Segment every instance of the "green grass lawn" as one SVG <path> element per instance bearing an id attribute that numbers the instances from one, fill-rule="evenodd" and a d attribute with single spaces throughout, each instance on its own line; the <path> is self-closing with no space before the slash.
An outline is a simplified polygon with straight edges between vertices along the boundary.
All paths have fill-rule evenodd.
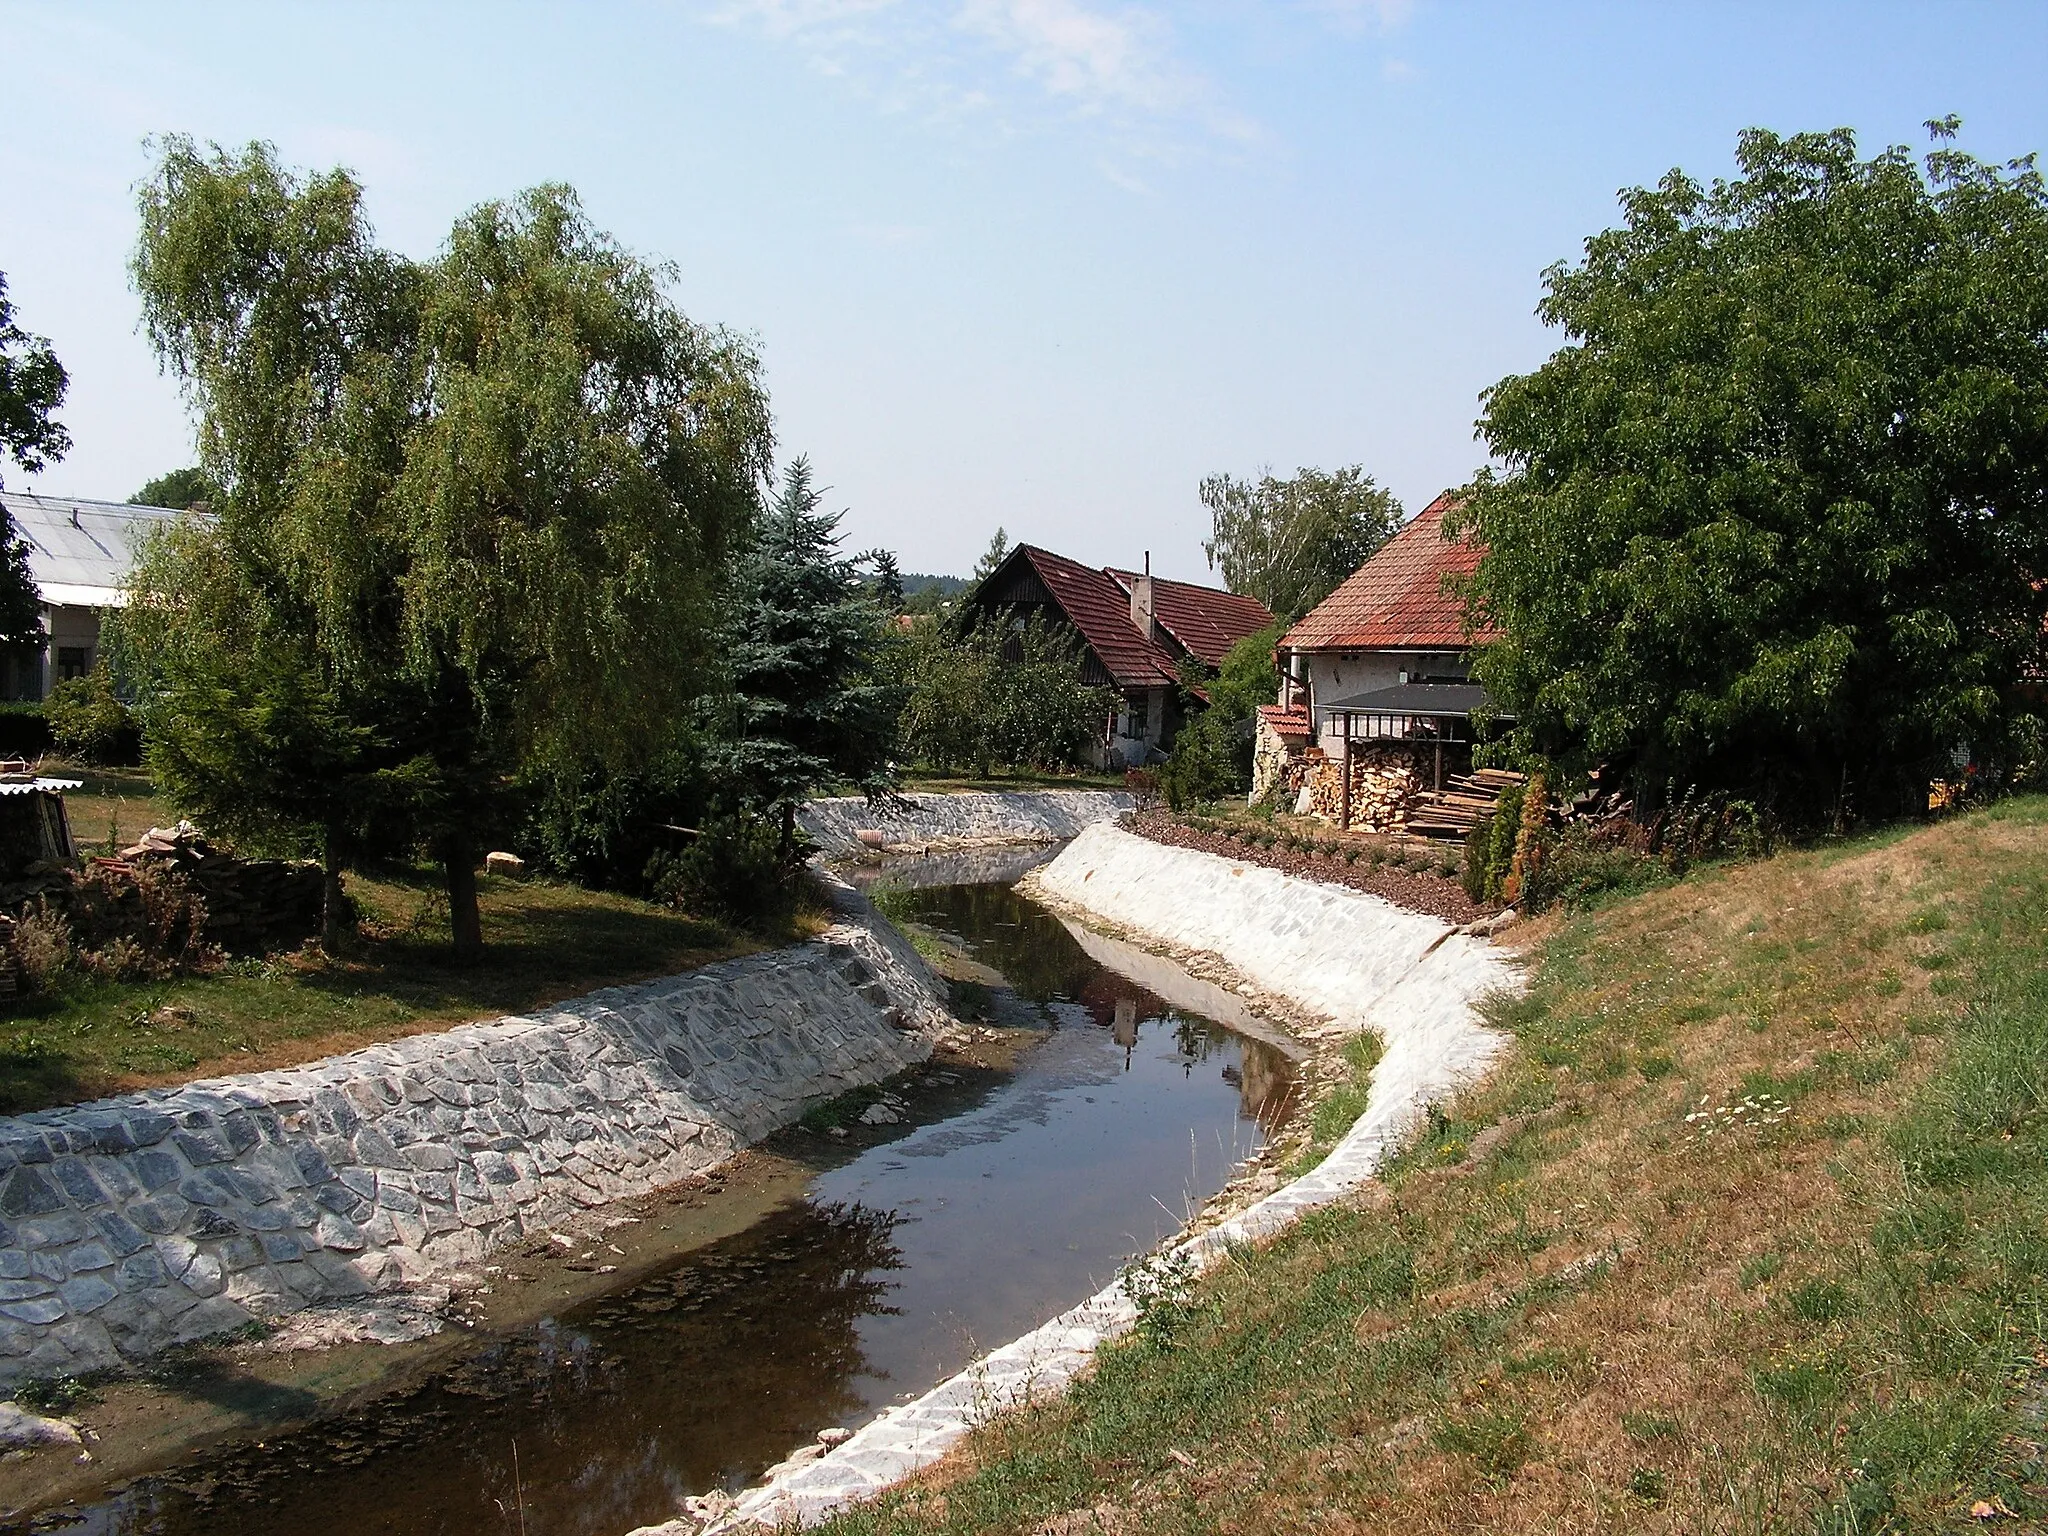
<path id="1" fill-rule="evenodd" d="M 0 1024 L 0 1112 L 14 1113 L 160 1082 L 287 1064 L 423 1030 L 545 1006 L 600 987 L 671 974 L 763 947 L 760 941 L 649 903 L 549 881 L 479 877 L 487 957 L 476 967 L 457 967 L 450 956 L 446 904 L 436 871 L 349 878 L 349 889 L 363 908 L 365 941 L 360 954 L 334 961 L 314 952 L 234 962 L 218 974 L 143 985 L 74 978 L 54 995 L 18 998 Z M 74 793 L 74 834 L 86 832 Z"/>
<path id="2" fill-rule="evenodd" d="M 2048 801 L 2034 796 L 1942 824 L 1725 868 L 1529 929 L 1531 991 L 1492 1009 L 1514 1046 L 1487 1084 L 1438 1112 L 1374 1197 L 1312 1215 L 1276 1244 L 1239 1252 L 1208 1279 L 1149 1303 L 1140 1327 L 1063 1400 L 994 1420 L 930 1475 L 830 1525 L 833 1532 L 1187 1533 L 1883 1532 L 2048 1529 Z"/>
<path id="3" fill-rule="evenodd" d="M 73 765 L 57 759 L 46 759 L 40 770 L 50 776 L 83 780 L 82 788 L 65 794 L 66 811 L 75 844 L 84 855 L 106 855 L 133 843 L 152 826 L 176 822 L 175 812 L 158 801 L 153 783 L 142 770 Z"/>

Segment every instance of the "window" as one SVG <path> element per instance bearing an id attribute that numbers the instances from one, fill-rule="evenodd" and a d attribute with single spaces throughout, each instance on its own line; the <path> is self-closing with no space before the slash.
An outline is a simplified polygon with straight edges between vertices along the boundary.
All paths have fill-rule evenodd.
<path id="1" fill-rule="evenodd" d="M 91 652 L 89 647 L 57 647 L 57 669 L 59 681 L 85 677 L 90 671 Z"/>
<path id="2" fill-rule="evenodd" d="M 1149 734 L 1151 694 L 1147 692 L 1132 697 L 1128 702 L 1128 725 L 1126 734 L 1135 739 L 1143 739 Z"/>

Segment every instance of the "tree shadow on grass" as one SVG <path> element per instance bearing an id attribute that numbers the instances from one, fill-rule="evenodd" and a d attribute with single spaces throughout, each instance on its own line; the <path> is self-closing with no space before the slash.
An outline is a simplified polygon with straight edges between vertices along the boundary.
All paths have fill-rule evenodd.
<path id="1" fill-rule="evenodd" d="M 485 877 L 480 882 L 486 952 L 480 964 L 457 963 L 448 940 L 445 909 L 435 907 L 436 881 L 423 871 L 380 871 L 380 884 L 405 891 L 420 903 L 410 923 L 373 926 L 361 953 L 343 962 L 307 972 L 302 979 L 309 988 L 350 996 L 381 996 L 422 1015 L 518 1013 L 552 1005 L 600 988 L 654 979 L 762 948 L 762 942 L 711 922 L 573 886 Z"/>

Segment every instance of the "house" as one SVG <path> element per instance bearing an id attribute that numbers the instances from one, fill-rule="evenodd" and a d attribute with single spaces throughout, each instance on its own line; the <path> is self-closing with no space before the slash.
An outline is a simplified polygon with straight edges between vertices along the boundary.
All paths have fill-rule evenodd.
<path id="1" fill-rule="evenodd" d="M 1212 674 L 1234 643 L 1274 623 L 1274 616 L 1255 599 L 1209 587 L 1153 577 L 1148 554 L 1143 571 L 1091 567 L 1027 543 L 1016 547 L 970 597 L 971 610 L 984 617 L 1002 616 L 1019 626 L 1037 615 L 1077 636 L 1083 649 L 1083 682 L 1115 688 L 1120 702 L 1105 723 L 1097 760 L 1104 766 L 1140 765 L 1157 759 L 1169 747 L 1181 721 L 1181 672 L 1191 662 Z"/>
<path id="2" fill-rule="evenodd" d="M 42 627 L 49 641 L 42 655 L 0 657 L 0 699 L 44 699 L 57 681 L 89 674 L 98 654 L 102 613 L 126 604 L 125 584 L 142 537 L 184 514 L 168 508 L 45 496 L 11 490 L 0 493 L 16 533 L 27 545 L 28 565 L 42 601 Z"/>
<path id="3" fill-rule="evenodd" d="M 1443 790 L 1447 778 L 1469 769 L 1474 712 L 1487 702 L 1484 691 L 1469 679 L 1468 647 L 1491 636 L 1467 631 L 1463 600 L 1448 585 L 1475 570 L 1484 549 L 1468 538 L 1448 538 L 1444 519 L 1460 503 L 1448 492 L 1434 500 L 1283 637 L 1277 648 L 1282 673 L 1279 699 L 1260 712 L 1254 762 L 1254 802 L 1281 788 L 1295 793 L 1299 810 L 1378 831 L 1403 829 L 1422 794 Z"/>

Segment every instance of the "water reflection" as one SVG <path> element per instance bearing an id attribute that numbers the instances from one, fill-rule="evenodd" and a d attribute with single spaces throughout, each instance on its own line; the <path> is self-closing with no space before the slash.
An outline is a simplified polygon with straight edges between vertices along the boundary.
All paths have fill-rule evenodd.
<path id="1" fill-rule="evenodd" d="M 889 1214 L 863 1208 L 808 1202 L 778 1212 L 666 1274 L 481 1348 L 427 1383 L 369 1406 L 143 1483 L 60 1529 L 100 1536 L 272 1536 L 281 1532 L 404 1532 L 411 1536 L 510 1536 L 521 1529 L 560 1536 L 609 1536 L 674 1514 L 681 1495 L 717 1485 L 740 1487 L 794 1445 L 863 1407 L 852 1383 L 866 1371 L 859 1321 L 888 1313 L 890 1278 L 900 1263 Z"/>
<path id="2" fill-rule="evenodd" d="M 1005 975 L 1049 1031 L 1010 1078 L 964 1108 L 817 1174 L 804 1201 L 649 1278 L 536 1327 L 483 1342 L 430 1380 L 254 1445 L 225 1447 L 43 1528 L 105 1536 L 298 1535 L 502 1536 L 605 1536 L 672 1517 L 682 1494 L 742 1485 L 827 1425 L 856 1425 L 1079 1300 L 1172 1231 L 1285 1112 L 1294 1079 L 1287 1055 L 1167 1002 L 1093 957 L 1059 921 L 1002 886 L 946 886 L 899 893 L 918 920 L 956 936 L 981 962 Z M 1165 991 L 1197 984 L 1146 969 Z"/>

